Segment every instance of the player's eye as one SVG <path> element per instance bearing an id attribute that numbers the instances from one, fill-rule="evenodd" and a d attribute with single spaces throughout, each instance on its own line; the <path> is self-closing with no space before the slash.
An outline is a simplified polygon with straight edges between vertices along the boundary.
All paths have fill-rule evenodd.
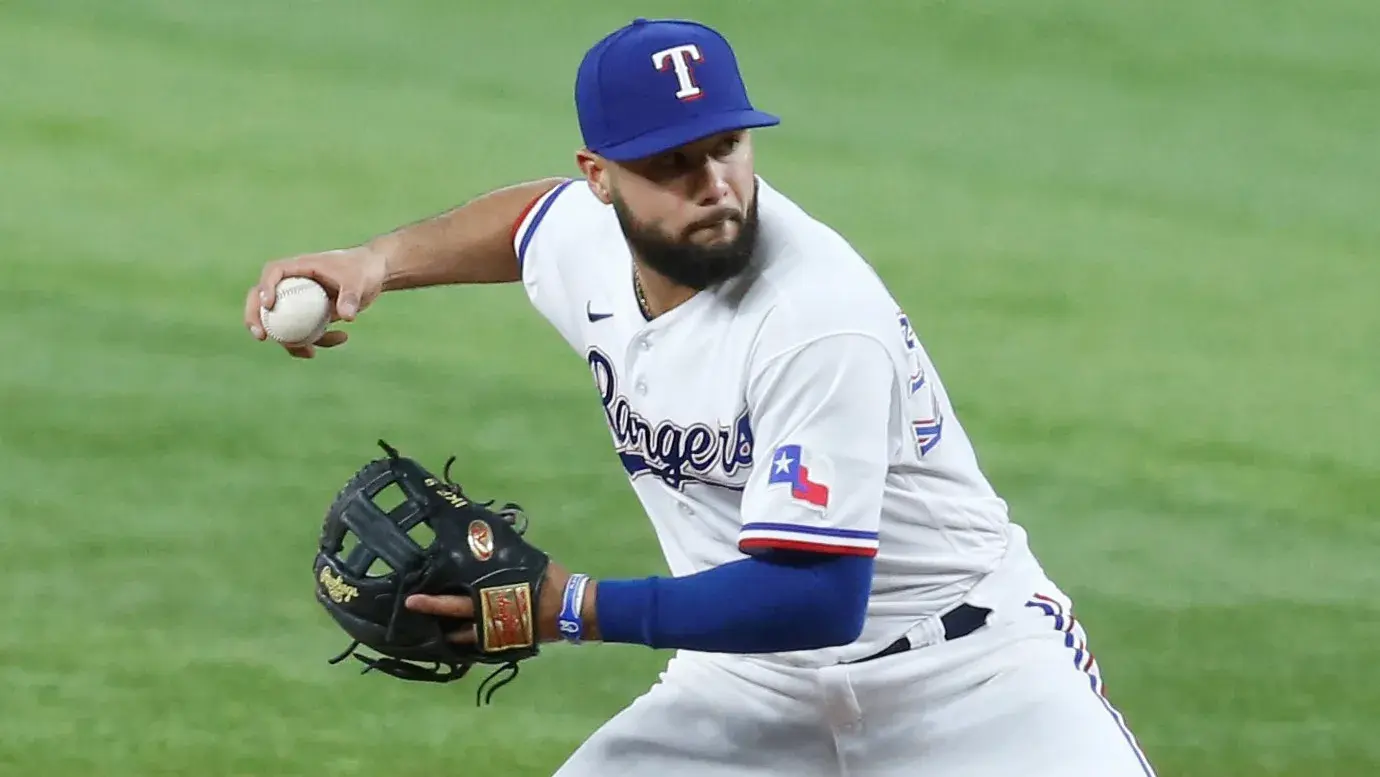
<path id="1" fill-rule="evenodd" d="M 684 152 L 676 151 L 655 158 L 651 166 L 660 173 L 667 173 L 672 174 L 681 172 L 689 168 L 689 158 Z"/>

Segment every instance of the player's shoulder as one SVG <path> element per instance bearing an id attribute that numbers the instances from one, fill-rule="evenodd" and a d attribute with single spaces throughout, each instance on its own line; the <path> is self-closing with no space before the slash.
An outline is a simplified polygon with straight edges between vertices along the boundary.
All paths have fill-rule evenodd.
<path id="1" fill-rule="evenodd" d="M 585 180 L 565 178 L 560 180 L 528 204 L 514 224 L 512 239 L 521 262 L 529 252 L 539 245 L 565 246 L 586 244 L 602 237 L 617 236 L 610 232 L 610 227 L 616 228 L 616 220 L 611 208 L 596 197 Z"/>
<path id="2" fill-rule="evenodd" d="M 548 218 L 564 213 L 589 213 L 609 211 L 609 207 L 596 197 L 585 180 L 574 178 L 560 178 L 552 180 L 552 185 L 530 202 L 519 220 L 521 227 L 535 226 L 543 222 Z"/>
<path id="3" fill-rule="evenodd" d="M 837 334 L 861 334 L 889 340 L 894 334 L 898 304 L 875 268 L 842 234 L 763 181 L 759 183 L 759 216 L 761 232 L 761 256 L 749 289 L 744 293 L 744 305 L 756 312 L 760 320 L 759 337 L 778 341 L 782 348 Z"/>

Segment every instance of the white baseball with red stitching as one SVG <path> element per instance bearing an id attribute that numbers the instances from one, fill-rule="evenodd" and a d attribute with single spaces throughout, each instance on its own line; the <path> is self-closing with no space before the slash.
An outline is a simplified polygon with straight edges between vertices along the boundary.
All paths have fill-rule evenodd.
<path id="1" fill-rule="evenodd" d="M 261 318 L 266 334 L 274 340 L 287 345 L 300 345 L 313 343 L 323 335 L 330 322 L 330 299 L 324 288 L 312 279 L 301 277 L 289 277 L 280 281 L 275 288 L 276 299 L 273 309 L 261 309 Z"/>

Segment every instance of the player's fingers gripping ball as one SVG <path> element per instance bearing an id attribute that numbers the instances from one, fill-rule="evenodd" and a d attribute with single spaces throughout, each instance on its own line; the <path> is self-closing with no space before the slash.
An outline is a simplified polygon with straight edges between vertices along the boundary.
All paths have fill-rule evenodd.
<path id="1" fill-rule="evenodd" d="M 272 309 L 260 307 L 260 315 L 265 333 L 274 340 L 288 346 L 310 345 L 320 339 L 331 322 L 331 300 L 324 287 L 312 279 L 303 277 L 289 277 L 281 280 L 275 287 L 275 301 Z"/>
<path id="2" fill-rule="evenodd" d="M 493 511 L 491 503 L 473 503 L 449 477 L 451 458 L 439 478 L 381 441 L 387 457 L 369 462 L 352 477 L 328 509 L 315 562 L 316 598 L 353 642 L 332 664 L 352 656 L 372 669 L 406 680 L 448 682 L 462 678 L 474 663 L 503 665 L 478 688 L 482 698 L 489 681 L 506 671 L 488 695 L 516 676 L 519 662 L 538 655 L 536 607 L 549 563 L 549 556 L 525 541 L 526 519 L 518 506 L 511 503 Z M 417 612 L 403 606 L 408 596 L 415 594 L 468 596 L 474 602 L 475 624 Z M 456 644 L 448 635 L 475 625 L 475 644 Z M 395 484 L 403 501 L 386 509 L 380 494 Z M 370 658 L 355 652 L 362 644 L 382 655 Z"/>

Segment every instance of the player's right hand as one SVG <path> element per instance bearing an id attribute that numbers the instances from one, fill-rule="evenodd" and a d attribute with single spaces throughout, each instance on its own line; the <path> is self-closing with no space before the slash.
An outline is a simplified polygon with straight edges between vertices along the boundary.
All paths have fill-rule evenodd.
<path id="1" fill-rule="evenodd" d="M 367 246 L 357 247 L 296 256 L 266 263 L 256 284 L 249 289 L 245 303 L 244 322 L 251 335 L 260 341 L 267 338 L 260 316 L 260 308 L 273 309 L 276 285 L 285 277 L 309 277 L 324 287 L 332 302 L 331 321 L 352 321 L 382 293 L 386 270 L 384 257 Z M 347 332 L 329 329 L 316 343 L 300 346 L 283 346 L 289 354 L 298 358 L 313 358 L 316 347 L 328 348 L 343 344 L 348 338 Z"/>

